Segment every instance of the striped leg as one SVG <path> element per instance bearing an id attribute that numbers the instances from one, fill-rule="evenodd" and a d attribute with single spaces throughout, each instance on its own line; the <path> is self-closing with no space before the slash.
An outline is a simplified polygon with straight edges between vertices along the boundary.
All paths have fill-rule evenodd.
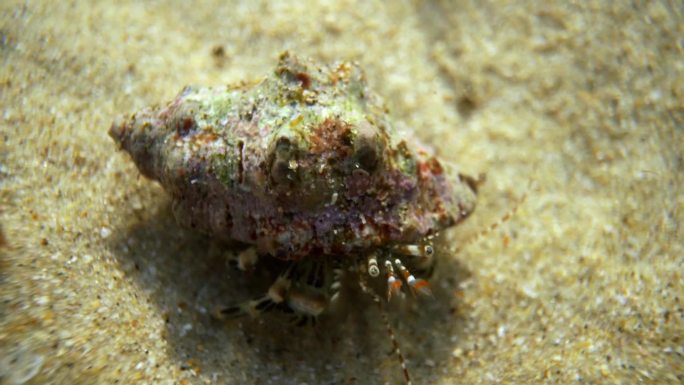
<path id="1" fill-rule="evenodd" d="M 379 295 L 374 292 L 368 285 L 364 274 L 360 273 L 359 276 L 359 285 L 364 293 L 370 296 L 373 301 L 377 306 L 379 310 L 386 328 L 389 337 L 392 342 L 394 355 L 396 355 L 402 368 L 404 378 L 406 385 L 412 385 L 411 377 L 406 364 L 406 361 L 402 353 L 386 311 L 382 304 L 382 301 Z"/>

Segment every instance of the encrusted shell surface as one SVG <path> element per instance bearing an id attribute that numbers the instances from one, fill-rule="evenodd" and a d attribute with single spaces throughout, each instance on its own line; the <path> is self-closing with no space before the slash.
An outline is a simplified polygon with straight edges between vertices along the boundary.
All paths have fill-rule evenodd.
<path id="1" fill-rule="evenodd" d="M 186 87 L 168 106 L 147 108 L 111 126 L 110 134 L 131 156 L 144 176 L 158 180 L 172 197 L 174 214 L 179 223 L 200 230 L 220 239 L 254 245 L 260 253 L 284 259 L 299 259 L 308 255 L 347 255 L 376 247 L 414 243 L 466 218 L 475 208 L 475 187 L 415 141 L 396 134 L 379 98 L 368 89 L 363 73 L 356 64 L 344 62 L 321 67 L 284 53 L 273 73 L 258 82 L 216 87 Z"/>

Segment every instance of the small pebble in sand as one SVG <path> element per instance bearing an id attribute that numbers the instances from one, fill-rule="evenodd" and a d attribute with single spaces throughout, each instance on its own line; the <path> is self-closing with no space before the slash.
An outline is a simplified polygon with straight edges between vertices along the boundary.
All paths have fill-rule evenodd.
<path id="1" fill-rule="evenodd" d="M 109 238 L 109 237 L 112 233 L 112 232 L 109 228 L 105 227 L 102 227 L 100 230 L 100 236 L 104 239 Z"/>

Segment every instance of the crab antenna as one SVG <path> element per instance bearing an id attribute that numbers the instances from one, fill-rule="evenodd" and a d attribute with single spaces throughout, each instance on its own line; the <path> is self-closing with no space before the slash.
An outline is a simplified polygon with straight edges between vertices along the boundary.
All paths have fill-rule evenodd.
<path id="1" fill-rule="evenodd" d="M 366 283 L 364 275 L 359 275 L 359 284 L 363 292 L 369 295 L 373 301 L 378 307 L 389 336 L 393 345 L 393 351 L 396 355 L 402 368 L 404 378 L 406 385 L 412 385 L 410 375 L 403 355 L 388 317 L 385 309 L 380 298 Z M 387 265 L 388 261 L 386 261 L 386 267 Z M 398 280 L 396 281 L 400 282 L 402 281 Z"/>
<path id="2" fill-rule="evenodd" d="M 528 192 L 532 187 L 533 179 L 530 179 L 527 188 L 523 194 L 514 205 L 512 208 L 505 212 L 505 214 L 491 224 L 468 238 L 457 247 L 452 249 L 454 254 L 459 254 L 466 247 L 478 241 L 512 218 L 522 204 L 526 201 Z"/>
<path id="3" fill-rule="evenodd" d="M 387 301 L 389 302 L 393 294 L 399 294 L 402 286 L 402 281 L 396 278 L 394 274 L 394 270 L 391 262 L 386 260 L 385 265 L 387 273 Z"/>

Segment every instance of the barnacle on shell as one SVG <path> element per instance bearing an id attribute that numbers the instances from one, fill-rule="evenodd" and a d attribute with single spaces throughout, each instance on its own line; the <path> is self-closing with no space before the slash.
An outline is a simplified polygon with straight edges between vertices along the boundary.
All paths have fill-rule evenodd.
<path id="1" fill-rule="evenodd" d="M 476 207 L 474 190 L 425 148 L 396 133 L 379 98 L 368 89 L 363 73 L 356 64 L 344 62 L 322 67 L 284 52 L 274 71 L 260 81 L 220 87 L 187 87 L 166 106 L 145 109 L 112 126 L 109 134 L 129 154 L 144 175 L 159 182 L 172 197 L 174 214 L 180 223 L 222 239 L 254 245 L 260 254 L 295 260 L 308 255 L 346 255 L 378 247 L 413 243 L 463 220 Z"/>

